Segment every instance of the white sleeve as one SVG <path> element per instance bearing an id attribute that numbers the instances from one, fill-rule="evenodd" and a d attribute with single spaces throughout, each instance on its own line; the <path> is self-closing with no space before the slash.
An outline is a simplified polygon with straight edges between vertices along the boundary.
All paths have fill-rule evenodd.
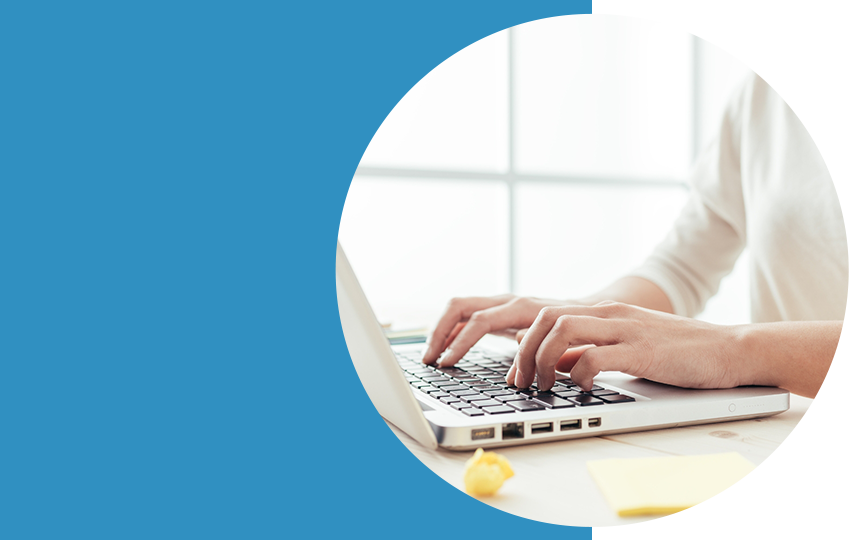
<path id="1" fill-rule="evenodd" d="M 746 223 L 740 164 L 740 148 L 742 121 L 741 102 L 747 92 L 741 91 L 735 95 L 722 118 L 719 134 L 705 149 L 697 160 L 690 177 L 690 197 L 666 238 L 658 245 L 644 263 L 629 274 L 644 278 L 658 285 L 670 300 L 675 314 L 692 318 L 702 311 L 707 300 L 716 294 L 721 279 L 730 272 L 746 244 Z"/>

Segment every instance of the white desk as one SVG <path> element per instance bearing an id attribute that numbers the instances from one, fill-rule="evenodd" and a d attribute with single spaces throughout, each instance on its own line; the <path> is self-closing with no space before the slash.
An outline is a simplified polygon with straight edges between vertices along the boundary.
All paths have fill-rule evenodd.
<path id="1" fill-rule="evenodd" d="M 812 400 L 792 395 L 790 409 L 779 415 L 758 419 L 669 429 L 495 449 L 510 460 L 516 475 L 508 480 L 496 496 L 480 500 L 501 510 L 527 518 L 555 524 L 583 526 L 602 526 L 628 524 L 658 517 L 620 518 L 608 506 L 586 468 L 587 461 L 610 458 L 630 458 L 675 455 L 696 455 L 736 451 L 757 465 L 767 458 L 790 433 L 805 413 Z M 462 477 L 465 462 L 472 452 L 432 451 L 427 449 L 393 426 L 389 426 L 399 438 L 424 464 L 449 483 L 463 491 Z"/>

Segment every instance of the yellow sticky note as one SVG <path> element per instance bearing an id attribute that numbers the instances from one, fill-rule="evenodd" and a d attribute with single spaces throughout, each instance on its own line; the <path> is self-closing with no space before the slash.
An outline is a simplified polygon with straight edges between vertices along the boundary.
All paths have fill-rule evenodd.
<path id="1" fill-rule="evenodd" d="M 754 469 L 754 465 L 737 452 L 710 455 L 663 457 L 631 459 L 613 459 L 587 462 L 588 469 L 612 508 L 622 517 L 652 514 L 671 514 L 693 506 L 725 490 Z"/>

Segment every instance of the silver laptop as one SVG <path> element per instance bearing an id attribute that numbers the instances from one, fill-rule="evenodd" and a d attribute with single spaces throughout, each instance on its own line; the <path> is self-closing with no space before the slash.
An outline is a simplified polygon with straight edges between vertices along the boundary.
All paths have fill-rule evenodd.
<path id="1" fill-rule="evenodd" d="M 783 389 L 764 387 L 744 387 L 720 390 L 690 390 L 657 383 L 613 372 L 599 374 L 591 392 L 584 392 L 565 375 L 557 372 L 557 384 L 548 392 L 540 392 L 535 388 L 522 389 L 506 386 L 505 375 L 513 359 L 513 351 L 477 346 L 452 368 L 439 368 L 422 364 L 423 344 L 390 345 L 340 245 L 337 246 L 336 277 L 338 304 L 345 339 L 357 373 L 371 400 L 381 415 L 426 447 L 459 450 L 505 446 L 726 421 L 774 415 L 789 409 L 789 393 Z"/>

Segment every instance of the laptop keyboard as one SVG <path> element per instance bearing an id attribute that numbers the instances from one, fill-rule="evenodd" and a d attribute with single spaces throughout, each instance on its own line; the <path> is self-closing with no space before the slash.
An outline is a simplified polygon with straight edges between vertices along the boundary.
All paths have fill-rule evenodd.
<path id="1" fill-rule="evenodd" d="M 477 416 L 580 407 L 597 406 L 607 404 L 635 402 L 634 398 L 594 384 L 591 392 L 585 392 L 568 378 L 558 380 L 550 391 L 539 391 L 534 383 L 529 389 L 506 384 L 505 377 L 513 362 L 512 357 L 491 352 L 472 349 L 454 367 L 442 368 L 432 365 L 426 365 L 421 362 L 422 355 L 417 351 L 396 352 L 396 356 L 407 380 L 413 387 L 468 416 Z"/>

